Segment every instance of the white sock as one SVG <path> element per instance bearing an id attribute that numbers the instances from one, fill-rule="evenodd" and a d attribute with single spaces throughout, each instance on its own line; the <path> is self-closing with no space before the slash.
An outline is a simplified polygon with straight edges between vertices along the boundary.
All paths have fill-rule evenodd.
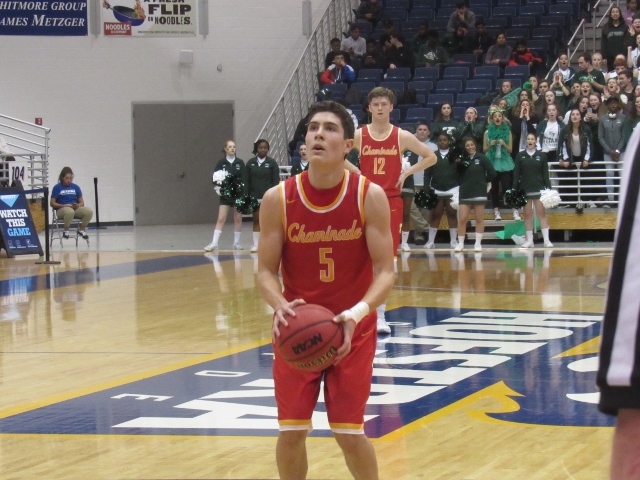
<path id="1" fill-rule="evenodd" d="M 235 232 L 234 230 L 234 244 L 239 244 L 240 242 L 240 240 L 241 232 Z"/>
<path id="2" fill-rule="evenodd" d="M 217 245 L 222 232 L 221 230 L 214 230 L 214 234 L 213 236 L 212 243 Z"/>
<path id="3" fill-rule="evenodd" d="M 541 230 L 543 238 L 545 243 L 548 243 L 549 241 L 549 228 L 542 228 Z"/>
<path id="4" fill-rule="evenodd" d="M 450 240 L 451 242 L 455 242 L 458 236 L 458 229 L 456 228 L 451 228 L 449 229 L 450 235 Z"/>
<path id="5" fill-rule="evenodd" d="M 384 320 L 385 316 L 386 304 L 382 304 L 376 308 L 376 310 L 378 318 L 383 318 Z"/>
<path id="6" fill-rule="evenodd" d="M 477 233 L 476 231 L 475 238 L 475 244 L 481 244 L 482 239 L 483 237 L 483 233 Z"/>
<path id="7" fill-rule="evenodd" d="M 261 232 L 253 232 L 253 245 L 257 246 L 259 241 L 260 233 Z"/>
<path id="8" fill-rule="evenodd" d="M 526 231 L 526 241 L 533 243 L 533 231 Z"/>
<path id="9" fill-rule="evenodd" d="M 458 244 L 464 244 L 465 238 L 465 236 L 460 236 L 456 237 L 458 238 Z"/>
<path id="10" fill-rule="evenodd" d="M 428 239 L 428 243 L 435 243 L 435 238 L 438 230 L 437 228 L 429 227 Z"/>
<path id="11" fill-rule="evenodd" d="M 408 242 L 409 232 L 402 231 L 401 235 L 402 239 L 401 242 L 402 244 L 406 244 Z"/>

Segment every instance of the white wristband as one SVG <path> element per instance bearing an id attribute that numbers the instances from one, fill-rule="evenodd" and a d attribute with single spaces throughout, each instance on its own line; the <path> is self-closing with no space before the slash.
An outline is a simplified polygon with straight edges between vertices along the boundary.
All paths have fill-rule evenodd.
<path id="1" fill-rule="evenodd" d="M 348 319 L 353 319 L 357 325 L 370 311 L 369 305 L 365 302 L 361 301 L 354 306 L 350 309 L 346 310 L 341 313 Z"/>

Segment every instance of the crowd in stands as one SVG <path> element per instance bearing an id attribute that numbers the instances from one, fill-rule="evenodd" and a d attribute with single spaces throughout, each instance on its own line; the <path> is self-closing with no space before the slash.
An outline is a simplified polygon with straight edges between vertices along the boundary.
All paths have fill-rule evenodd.
<path id="1" fill-rule="evenodd" d="M 325 70 L 320 75 L 319 99 L 334 99 L 351 110 L 357 124 L 371 123 L 365 98 L 377 85 L 393 90 L 397 98 L 391 118 L 392 123 L 414 132 L 420 123 L 430 126 L 430 140 L 437 143 L 439 134 L 446 133 L 454 141 L 463 143 L 463 138 L 472 137 L 487 156 L 495 161 L 494 146 L 486 144 L 488 131 L 509 132 L 512 158 L 525 150 L 528 134 L 535 134 L 538 149 L 546 154 L 552 181 L 572 207 L 616 206 L 616 185 L 630 133 L 640 120 L 640 87 L 637 82 L 640 63 L 640 15 L 637 0 L 629 0 L 626 7 L 611 6 L 602 32 L 600 50 L 579 52 L 572 60 L 578 62 L 575 69 L 563 48 L 581 18 L 585 18 L 590 7 L 589 1 L 570 0 L 453 0 L 363 0 L 355 13 L 355 19 L 342 39 L 332 39 Z M 512 168 L 497 169 L 490 198 L 498 220 L 504 192 L 512 183 Z M 589 179 L 605 173 L 588 174 L 593 169 L 606 171 L 606 182 Z M 491 115 L 500 112 L 502 128 L 496 129 Z M 299 137 L 290 143 L 290 153 L 296 158 Z"/>

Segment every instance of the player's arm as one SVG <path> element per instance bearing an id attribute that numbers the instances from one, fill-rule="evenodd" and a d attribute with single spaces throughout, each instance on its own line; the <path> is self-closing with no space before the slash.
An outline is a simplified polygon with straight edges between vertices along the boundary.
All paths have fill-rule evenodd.
<path id="1" fill-rule="evenodd" d="M 278 276 L 284 239 L 281 216 L 279 187 L 273 187 L 265 193 L 260 209 L 260 225 L 261 233 L 258 248 L 258 284 L 262 295 L 265 300 L 274 310 L 274 315 L 272 331 L 272 336 L 274 340 L 280 335 L 279 324 L 288 325 L 283 314 L 295 315 L 292 308 L 297 305 L 305 303 L 303 299 L 297 299 L 292 302 L 288 302 L 283 295 L 280 281 Z"/>
<path id="2" fill-rule="evenodd" d="M 409 150 L 423 158 L 406 170 L 402 172 L 396 185 L 401 187 L 407 177 L 419 171 L 424 170 L 438 162 L 434 152 L 422 142 L 417 139 L 414 135 L 407 131 L 401 129 L 400 136 L 400 146 L 402 151 Z"/>
<path id="3" fill-rule="evenodd" d="M 385 301 L 394 284 L 393 247 L 391 232 L 389 227 L 390 221 L 390 211 L 388 201 L 382 188 L 377 185 L 370 183 L 364 204 L 365 212 L 365 235 L 369 252 L 372 259 L 374 273 L 373 282 L 361 300 L 350 309 L 336 316 L 334 321 L 343 323 L 344 341 L 336 356 L 337 362 L 349 353 L 351 348 L 351 339 L 357 323 L 365 316 Z"/>
<path id="4" fill-rule="evenodd" d="M 360 174 L 361 172 L 358 168 L 345 158 L 344 163 L 344 167 L 346 170 Z M 356 131 L 354 135 L 354 143 L 352 148 L 353 148 L 357 149 L 360 153 L 360 148 L 361 134 L 360 130 L 356 130 Z"/>

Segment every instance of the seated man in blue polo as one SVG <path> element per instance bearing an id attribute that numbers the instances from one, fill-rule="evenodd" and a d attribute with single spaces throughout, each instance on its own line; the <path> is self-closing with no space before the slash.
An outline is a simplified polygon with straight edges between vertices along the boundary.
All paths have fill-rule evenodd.
<path id="1" fill-rule="evenodd" d="M 82 194 L 80 187 L 72 182 L 74 176 L 71 167 L 64 167 L 59 176 L 59 182 L 52 189 L 50 204 L 52 208 L 56 210 L 57 218 L 64 221 L 64 225 L 63 238 L 68 239 L 70 226 L 74 217 L 80 219 L 81 223 L 78 229 L 79 236 L 88 241 L 89 238 L 86 229 L 93 215 L 92 209 L 85 207 Z"/>

